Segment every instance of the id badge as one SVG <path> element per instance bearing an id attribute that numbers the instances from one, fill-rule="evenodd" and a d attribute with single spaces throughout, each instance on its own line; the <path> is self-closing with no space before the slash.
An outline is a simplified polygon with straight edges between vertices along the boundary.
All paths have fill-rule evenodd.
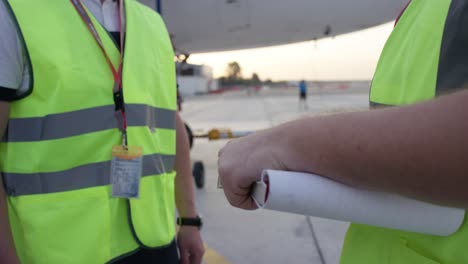
<path id="1" fill-rule="evenodd" d="M 122 147 L 124 146 L 114 146 L 112 149 L 111 176 L 112 192 L 112 197 L 131 198 L 139 198 L 139 192 L 140 180 L 142 172 L 142 148 L 134 146 Z"/>

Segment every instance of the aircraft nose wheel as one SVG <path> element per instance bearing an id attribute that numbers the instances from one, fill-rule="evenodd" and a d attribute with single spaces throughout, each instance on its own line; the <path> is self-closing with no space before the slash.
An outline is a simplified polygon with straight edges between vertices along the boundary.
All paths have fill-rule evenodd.
<path id="1" fill-rule="evenodd" d="M 198 189 L 202 189 L 204 187 L 205 181 L 205 169 L 203 163 L 200 161 L 196 161 L 195 163 L 194 161 L 192 173 L 195 180 L 195 184 Z"/>

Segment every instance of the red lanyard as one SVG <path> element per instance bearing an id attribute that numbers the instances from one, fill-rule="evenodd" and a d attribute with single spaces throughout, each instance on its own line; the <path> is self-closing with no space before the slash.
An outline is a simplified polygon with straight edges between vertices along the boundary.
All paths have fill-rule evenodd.
<path id="1" fill-rule="evenodd" d="M 123 136 L 122 143 L 125 147 L 127 144 L 127 123 L 125 111 L 125 106 L 123 98 L 122 83 L 123 53 L 124 55 L 124 27 L 125 29 L 124 20 L 124 5 L 123 0 L 119 0 L 118 7 L 119 5 L 119 21 L 120 43 L 120 59 L 118 68 L 116 69 L 113 64 L 95 27 L 83 4 L 80 0 L 70 0 L 96 41 L 106 60 L 113 75 L 114 83 L 113 89 L 115 108 L 115 114 L 119 128 Z"/>

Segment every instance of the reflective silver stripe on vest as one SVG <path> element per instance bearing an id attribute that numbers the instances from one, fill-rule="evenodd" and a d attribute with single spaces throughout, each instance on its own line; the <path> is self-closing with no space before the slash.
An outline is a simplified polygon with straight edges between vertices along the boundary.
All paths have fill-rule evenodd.
<path id="1" fill-rule="evenodd" d="M 7 193 L 11 196 L 15 196 L 52 193 L 69 191 L 93 187 L 104 186 L 110 184 L 111 161 L 104 162 L 89 164 L 64 171 L 47 173 L 20 174 L 18 173 L 2 173 Z M 175 155 L 162 155 L 157 154 L 153 155 L 148 155 L 143 157 L 143 161 L 142 176 L 160 175 L 164 172 L 170 172 L 174 170 L 175 159 Z"/>
<path id="2" fill-rule="evenodd" d="M 117 128 L 116 120 L 114 114 L 114 105 L 104 106 L 76 111 L 49 115 L 44 117 L 24 118 L 14 118 L 9 120 L 7 136 L 3 140 L 7 142 L 29 142 L 65 138 L 79 135 L 94 132 Z M 168 129 L 175 129 L 175 111 L 138 104 L 126 104 L 126 110 L 128 126 L 147 126 L 153 129 L 161 128 Z"/>

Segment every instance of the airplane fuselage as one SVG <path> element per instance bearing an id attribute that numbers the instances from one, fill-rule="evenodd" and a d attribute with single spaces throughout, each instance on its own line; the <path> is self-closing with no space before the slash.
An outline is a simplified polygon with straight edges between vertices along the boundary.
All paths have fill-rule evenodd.
<path id="1" fill-rule="evenodd" d="M 160 11 L 166 23 L 178 51 L 188 53 L 228 50 L 259 47 L 284 44 L 317 39 L 329 36 L 333 36 L 363 29 L 393 20 L 409 0 L 268 0 L 142 0 L 147 4 Z"/>

